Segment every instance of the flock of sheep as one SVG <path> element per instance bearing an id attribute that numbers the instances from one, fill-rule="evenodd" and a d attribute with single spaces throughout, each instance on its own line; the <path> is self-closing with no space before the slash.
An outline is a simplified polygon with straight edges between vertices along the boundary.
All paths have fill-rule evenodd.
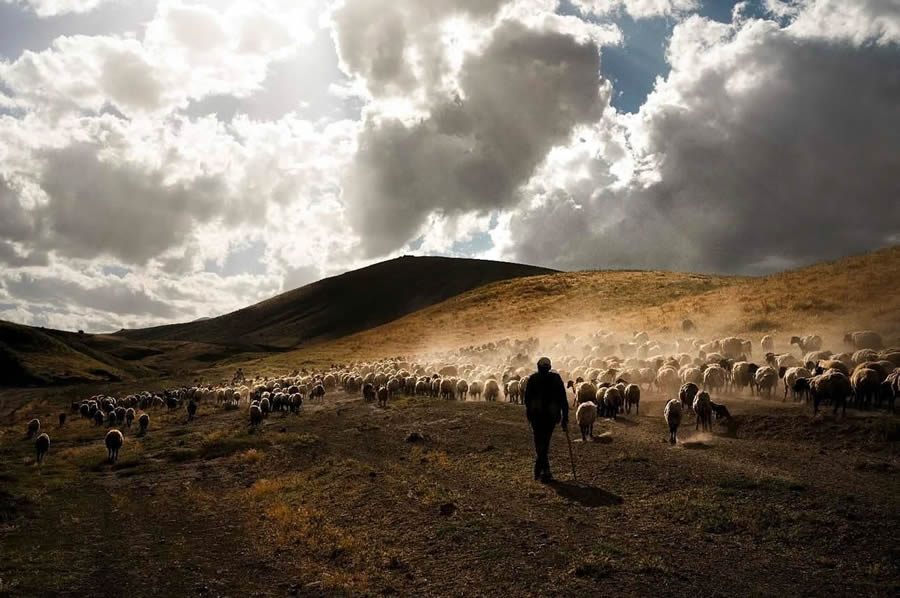
<path id="1" fill-rule="evenodd" d="M 295 371 L 285 376 L 258 379 L 239 385 L 200 385 L 117 397 L 99 395 L 71 404 L 72 411 L 96 425 L 109 427 L 105 440 L 109 461 L 114 463 L 125 441 L 121 428 L 129 430 L 137 419 L 140 434 L 148 433 L 151 409 L 186 410 L 188 422 L 194 418 L 200 403 L 213 404 L 224 410 L 246 409 L 249 425 L 256 428 L 273 413 L 301 414 L 305 399 L 322 401 L 327 394 L 341 390 L 383 407 L 397 394 L 447 399 L 521 402 L 538 353 L 553 355 L 557 371 L 567 383 L 583 440 L 591 439 L 597 417 L 616 418 L 619 413 L 639 413 L 642 390 L 654 390 L 667 398 L 663 414 L 669 428 L 669 441 L 674 444 L 684 413 L 694 413 L 696 428 L 711 429 L 713 419 L 729 418 L 728 408 L 712 399 L 717 394 L 746 392 L 760 397 L 775 398 L 782 387 L 782 400 L 810 401 L 815 413 L 823 403 L 845 411 L 848 402 L 860 409 L 887 407 L 892 411 L 900 389 L 900 348 L 884 348 L 880 335 L 868 330 L 845 335 L 846 351 L 837 354 L 823 349 L 820 336 L 792 337 L 787 351 L 778 352 L 775 338 L 767 335 L 759 341 L 760 363 L 752 361 L 753 342 L 733 336 L 709 341 L 686 337 L 673 342 L 653 341 L 647 332 L 637 333 L 624 342 L 614 334 L 602 331 L 582 337 L 568 336 L 543 346 L 536 338 L 492 342 L 431 355 L 417 361 L 397 358 L 335 366 L 321 371 Z M 38 464 L 42 462 L 50 447 L 50 438 L 36 418 L 27 424 L 27 438 L 34 438 Z M 66 423 L 66 413 L 58 415 L 60 427 Z"/>

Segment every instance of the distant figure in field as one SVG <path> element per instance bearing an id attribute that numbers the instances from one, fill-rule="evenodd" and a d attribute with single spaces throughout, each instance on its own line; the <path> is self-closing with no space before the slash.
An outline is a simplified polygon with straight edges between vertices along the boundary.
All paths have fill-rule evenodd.
<path id="1" fill-rule="evenodd" d="M 232 381 L 232 385 L 233 385 L 239 382 L 244 383 L 245 381 L 245 377 L 242 368 L 238 368 L 234 376 Z"/>
<path id="2" fill-rule="evenodd" d="M 564 429 L 568 424 L 568 402 L 564 383 L 559 374 L 551 371 L 551 363 L 548 357 L 542 357 L 537 364 L 537 372 L 528 378 L 524 396 L 527 418 L 532 428 L 534 438 L 536 457 L 534 468 L 534 478 L 546 483 L 552 480 L 548 455 L 551 437 L 555 426 L 560 423 Z"/>

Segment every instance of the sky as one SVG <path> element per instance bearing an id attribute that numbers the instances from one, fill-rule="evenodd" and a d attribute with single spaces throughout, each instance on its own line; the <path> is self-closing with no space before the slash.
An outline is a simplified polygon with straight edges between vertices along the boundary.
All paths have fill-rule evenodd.
<path id="1" fill-rule="evenodd" d="M 634 268 L 759 275 L 900 243 L 900 0 L 164 0 L 0 0 L 0 319 L 69 330 L 108 331 L 217 316 L 327 276 L 406 254 L 463 256 L 523 262 L 562 269 Z"/>

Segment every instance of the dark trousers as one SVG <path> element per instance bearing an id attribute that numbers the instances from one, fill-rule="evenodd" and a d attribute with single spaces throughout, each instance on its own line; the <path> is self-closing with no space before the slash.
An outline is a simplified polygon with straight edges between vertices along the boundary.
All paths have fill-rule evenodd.
<path id="1" fill-rule="evenodd" d="M 550 467 L 548 455 L 550 443 L 553 431 L 558 422 L 547 419 L 536 419 L 531 422 L 534 438 L 536 457 L 534 468 L 534 474 L 536 478 L 543 475 L 550 475 Z"/>

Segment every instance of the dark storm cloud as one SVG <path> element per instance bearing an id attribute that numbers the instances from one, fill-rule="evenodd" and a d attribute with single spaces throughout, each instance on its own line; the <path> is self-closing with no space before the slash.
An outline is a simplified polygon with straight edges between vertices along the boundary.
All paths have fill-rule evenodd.
<path id="1" fill-rule="evenodd" d="M 430 0 L 426 3 L 419 0 L 347 0 L 334 14 L 335 42 L 344 67 L 347 71 L 364 78 L 370 92 L 377 97 L 385 93 L 406 93 L 414 91 L 420 82 L 410 62 L 410 51 L 415 51 L 422 63 L 423 76 L 432 84 L 444 71 L 444 58 L 438 47 L 435 25 L 448 16 L 461 15 L 477 19 L 490 17 L 511 0 Z"/>
<path id="2" fill-rule="evenodd" d="M 564 142 L 574 126 L 598 118 L 606 100 L 599 94 L 599 48 L 592 42 L 579 42 L 569 35 L 532 29 L 510 21 L 499 27 L 483 54 L 469 56 L 460 73 L 461 98 L 433 106 L 430 117 L 411 127 L 395 119 L 369 119 L 360 138 L 360 146 L 344 190 L 352 226 L 360 234 L 366 256 L 380 256 L 401 246 L 411 238 L 430 212 L 458 213 L 474 210 L 486 210 L 512 204 L 517 187 L 526 181 L 554 144 Z"/>
<path id="3" fill-rule="evenodd" d="M 0 240 L 22 241 L 28 239 L 35 229 L 32 214 L 23 207 L 19 200 L 19 192 L 0 174 Z"/>
<path id="4" fill-rule="evenodd" d="M 18 273 L 3 279 L 3 285 L 12 297 L 29 302 L 65 306 L 76 305 L 120 315 L 143 315 L 161 318 L 172 318 L 182 312 L 170 304 L 151 297 L 144 290 L 117 283 L 88 288 L 74 281 L 52 278 L 40 278 Z"/>
<path id="5" fill-rule="evenodd" d="M 675 73 L 673 83 L 682 101 L 668 103 L 668 95 L 652 99 L 642 111 L 640 128 L 648 137 L 645 155 L 658 161 L 659 181 L 644 189 L 596 193 L 560 192 L 542 208 L 512 220 L 512 237 L 518 240 L 514 255 L 523 261 L 567 267 L 628 267 L 684 269 L 729 272 L 758 272 L 831 258 L 890 244 L 900 230 L 900 55 L 896 46 L 860 48 L 814 40 L 798 40 L 777 29 L 761 28 L 737 40 L 721 59 L 689 73 Z M 566 201 L 579 205 L 583 220 L 574 219 Z"/>
<path id="6" fill-rule="evenodd" d="M 10 267 L 43 266 L 49 265 L 48 259 L 46 254 L 41 252 L 32 252 L 26 255 L 23 255 L 16 251 L 15 247 L 9 242 L 0 240 L 0 263 Z"/>
<path id="7" fill-rule="evenodd" d="M 89 144 L 80 144 L 44 153 L 45 165 L 40 183 L 50 200 L 40 211 L 45 234 L 42 243 L 71 257 L 93 258 L 102 255 L 112 255 L 127 263 L 142 263 L 170 248 L 183 244 L 193 231 L 195 224 L 208 221 L 221 211 L 226 187 L 220 177 L 202 176 L 187 182 L 168 183 L 164 172 L 129 163 L 109 163 L 98 159 L 99 147 Z"/>

